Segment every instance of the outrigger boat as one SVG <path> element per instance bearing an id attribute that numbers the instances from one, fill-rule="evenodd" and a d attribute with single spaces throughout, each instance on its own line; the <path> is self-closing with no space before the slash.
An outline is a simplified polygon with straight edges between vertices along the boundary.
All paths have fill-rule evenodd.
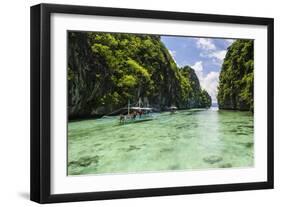
<path id="1" fill-rule="evenodd" d="M 176 112 L 177 108 L 178 107 L 172 106 L 168 109 L 170 109 L 170 114 L 174 114 Z"/>
<path id="2" fill-rule="evenodd" d="M 152 113 L 152 108 L 146 107 L 140 107 L 140 101 L 138 107 L 130 107 L 130 103 L 128 100 L 128 103 L 127 114 L 120 114 L 119 122 L 120 124 L 135 123 L 140 122 L 149 121 L 154 119 L 154 117 Z"/>

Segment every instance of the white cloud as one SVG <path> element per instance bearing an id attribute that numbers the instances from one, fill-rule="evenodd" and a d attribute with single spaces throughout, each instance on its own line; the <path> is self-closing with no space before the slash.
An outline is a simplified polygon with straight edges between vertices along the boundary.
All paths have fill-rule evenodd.
<path id="1" fill-rule="evenodd" d="M 216 64 L 222 64 L 222 62 L 226 54 L 226 50 L 218 50 L 218 49 L 214 43 L 212 39 L 206 38 L 197 38 L 197 40 L 196 44 L 197 48 L 202 49 L 202 50 L 199 55 L 202 57 L 214 58 L 211 60 Z M 231 39 L 226 39 L 226 41 L 234 41 Z"/>
<path id="2" fill-rule="evenodd" d="M 223 61 L 223 60 L 225 57 L 227 51 L 225 50 L 213 50 L 211 51 L 205 51 L 200 53 L 201 58 L 202 57 L 206 57 L 213 58 L 212 61 L 217 64 L 221 65 Z"/>
<path id="3" fill-rule="evenodd" d="M 197 62 L 193 65 L 190 67 L 193 68 L 199 80 L 203 78 L 203 66 L 202 61 L 199 61 Z M 201 84 L 201 81 L 200 82 Z"/>
<path id="4" fill-rule="evenodd" d="M 213 58 L 214 58 L 213 61 L 214 62 L 220 65 L 222 64 L 224 59 L 227 52 L 226 50 L 219 50 L 217 51 L 213 51 L 207 54 L 208 57 Z"/>
<path id="5" fill-rule="evenodd" d="M 213 71 L 212 71 L 208 73 L 204 72 L 203 62 L 198 60 L 195 64 L 191 66 L 194 69 L 197 76 L 200 82 L 201 88 L 206 90 L 212 98 L 212 102 L 217 102 L 217 97 L 218 88 L 217 90 L 219 79 L 219 72 Z M 222 64 L 224 59 L 227 52 L 227 50 L 223 50 L 218 48 L 213 40 L 214 39 L 206 38 L 196 38 L 196 47 L 201 50 L 200 51 L 200 57 L 209 58 L 212 62 L 212 64 L 217 64 L 220 68 Z M 236 40 L 233 39 L 225 39 L 225 44 L 230 45 Z"/>
<path id="6" fill-rule="evenodd" d="M 198 48 L 205 50 L 216 50 L 216 47 L 212 40 L 213 39 L 205 38 L 197 38 L 197 43 L 196 41 L 197 48 Z"/>
<path id="7" fill-rule="evenodd" d="M 227 51 L 225 50 L 219 50 L 221 51 L 216 51 L 210 54 L 210 57 L 214 57 L 221 61 L 223 61 L 223 60 L 225 57 Z"/>
<path id="8" fill-rule="evenodd" d="M 198 61 L 193 65 L 191 66 L 194 70 L 200 82 L 201 88 L 206 90 L 208 92 L 212 99 L 212 102 L 217 102 L 217 90 L 219 78 L 219 72 L 212 71 L 210 72 L 206 75 L 204 75 L 203 70 L 204 70 L 202 61 Z"/>
<path id="9" fill-rule="evenodd" d="M 211 97 L 212 98 L 212 102 L 217 102 L 217 95 L 218 91 L 217 87 L 218 87 L 219 76 L 219 72 L 210 71 L 206 76 L 205 76 L 202 82 L 202 83 L 201 87 L 207 91 Z"/>

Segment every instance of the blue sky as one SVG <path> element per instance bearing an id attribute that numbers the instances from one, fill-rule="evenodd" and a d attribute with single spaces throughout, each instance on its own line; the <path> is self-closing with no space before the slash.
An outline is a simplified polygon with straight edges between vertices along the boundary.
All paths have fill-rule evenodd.
<path id="1" fill-rule="evenodd" d="M 169 50 L 170 53 L 179 67 L 187 65 L 191 66 L 195 71 L 199 79 L 202 88 L 208 91 L 212 98 L 212 102 L 214 103 L 218 102 L 216 98 L 219 74 L 223 60 L 225 56 L 227 47 L 235 40 L 231 39 L 207 38 L 184 37 L 169 36 L 161 36 L 161 40 Z"/>

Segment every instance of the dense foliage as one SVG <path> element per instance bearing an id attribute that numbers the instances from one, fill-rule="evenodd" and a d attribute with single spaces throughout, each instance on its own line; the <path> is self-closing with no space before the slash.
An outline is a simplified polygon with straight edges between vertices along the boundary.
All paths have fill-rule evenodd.
<path id="1" fill-rule="evenodd" d="M 254 63 L 253 40 L 236 40 L 228 49 L 226 56 L 223 63 L 222 68 L 219 79 L 218 98 L 218 102 L 220 110 L 221 109 L 246 110 L 254 111 L 253 99 L 254 93 L 253 89 L 254 79 Z"/>
<path id="2" fill-rule="evenodd" d="M 182 69 L 177 66 L 167 49 L 161 41 L 160 36 L 152 35 L 117 34 L 90 32 L 68 32 L 68 109 L 70 118 L 107 114 L 117 109 L 126 106 L 129 99 L 134 105 L 140 98 L 144 106 L 148 105 L 157 109 L 162 110 L 172 105 L 182 108 L 201 107 L 210 107 L 211 103 L 211 99 L 207 92 L 201 89 L 198 79 L 193 69 L 188 66 Z"/>
<path id="3" fill-rule="evenodd" d="M 199 108 L 210 107 L 212 103 L 212 100 L 210 96 L 207 92 L 206 90 L 202 90 L 200 84 L 199 80 L 195 72 L 191 67 L 187 66 L 184 66 L 186 67 L 180 69 L 181 74 L 188 80 L 191 87 L 190 93 L 186 101 L 184 102 L 186 103 L 188 108 Z"/>

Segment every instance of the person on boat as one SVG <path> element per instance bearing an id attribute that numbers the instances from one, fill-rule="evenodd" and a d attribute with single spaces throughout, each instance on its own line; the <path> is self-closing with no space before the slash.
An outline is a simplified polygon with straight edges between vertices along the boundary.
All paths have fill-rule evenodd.
<path id="1" fill-rule="evenodd" d="M 119 117 L 120 123 L 124 123 L 125 121 L 125 116 L 122 114 L 120 114 L 120 119 Z"/>
<path id="2" fill-rule="evenodd" d="M 142 111 L 140 110 L 138 111 L 139 117 L 140 119 L 142 115 Z"/>
<path id="3" fill-rule="evenodd" d="M 133 114 L 132 118 L 133 116 L 133 119 L 135 119 L 137 115 L 136 111 L 134 111 Z"/>

